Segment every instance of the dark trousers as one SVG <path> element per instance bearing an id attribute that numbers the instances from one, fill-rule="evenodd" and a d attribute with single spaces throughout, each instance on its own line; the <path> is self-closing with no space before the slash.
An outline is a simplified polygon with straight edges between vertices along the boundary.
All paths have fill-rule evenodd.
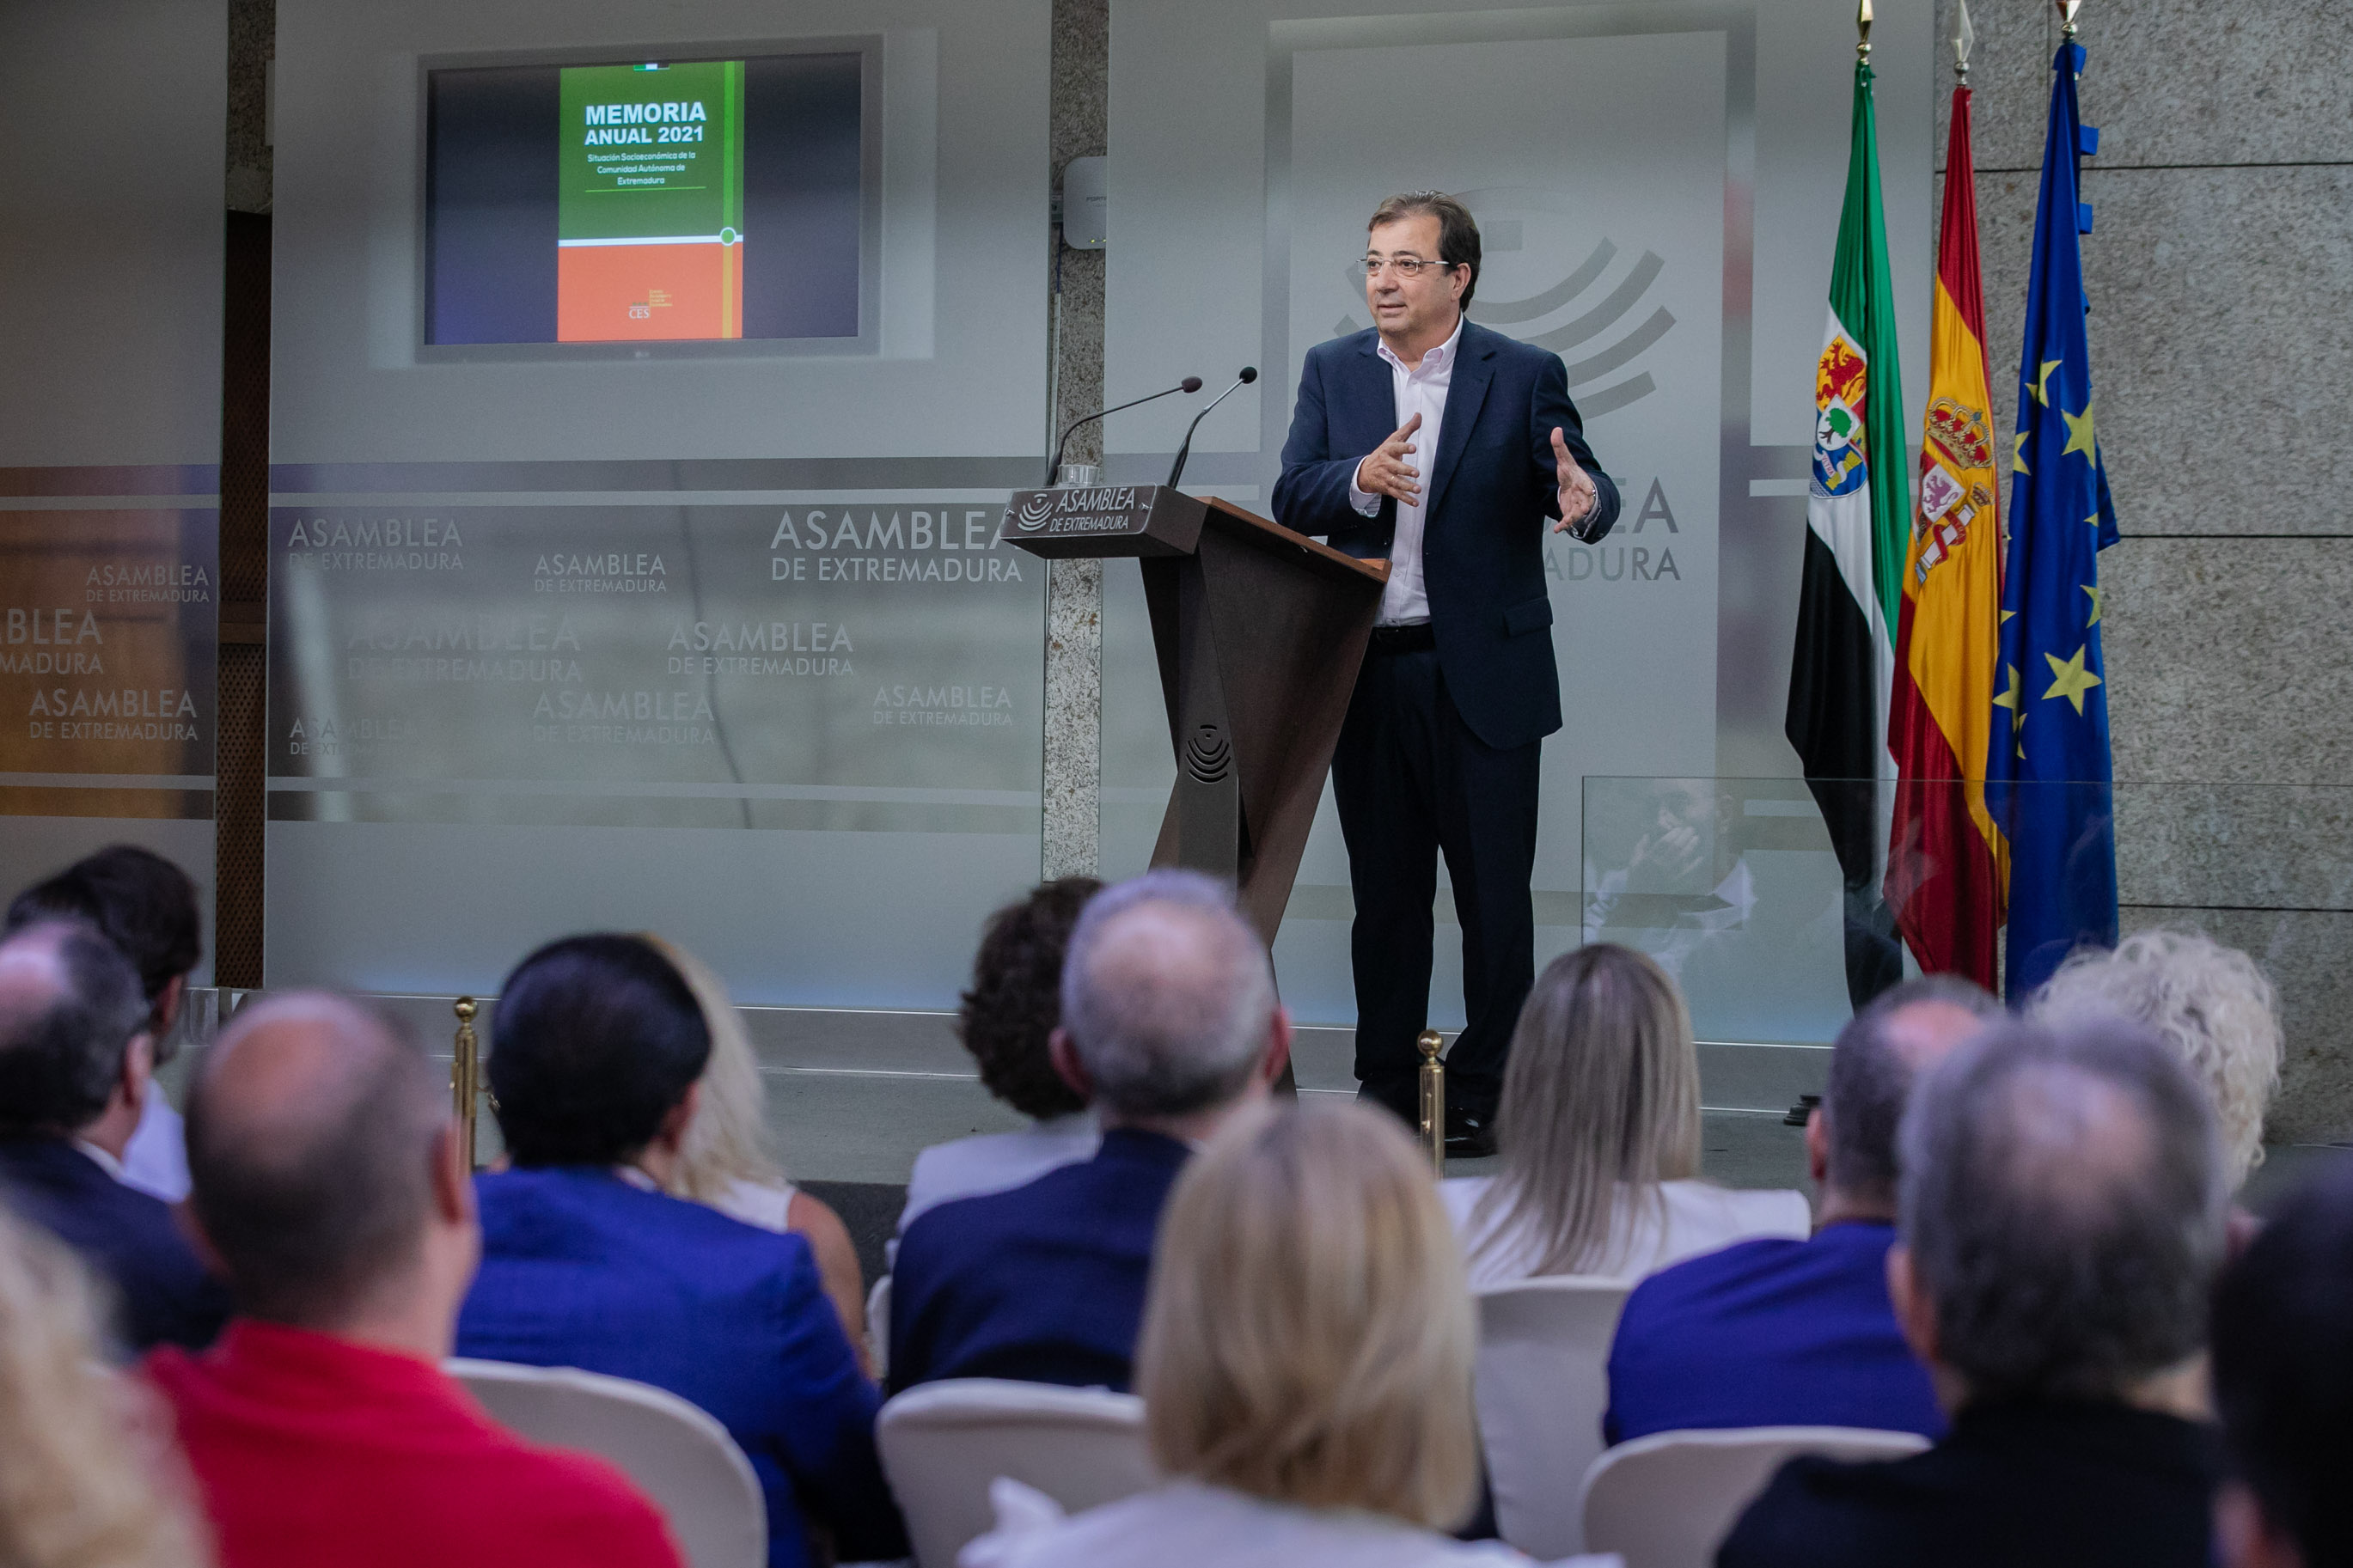
<path id="1" fill-rule="evenodd" d="M 1363 1093 L 1414 1121 L 1418 1104 L 1418 1036 L 1427 1026 L 1433 950 L 1437 858 L 1445 855 L 1461 932 L 1467 1025 L 1447 1057 L 1448 1105 L 1491 1117 L 1496 1105 L 1512 1032 L 1533 981 L 1534 927 L 1530 887 L 1535 850 L 1540 776 L 1540 742 L 1497 751 L 1469 731 L 1449 695 L 1434 648 L 1384 652 L 1377 637 L 1359 675 L 1332 766 L 1335 800 L 1349 858 L 1355 910 L 1351 951 L 1356 1004 L 1356 1070 Z"/>

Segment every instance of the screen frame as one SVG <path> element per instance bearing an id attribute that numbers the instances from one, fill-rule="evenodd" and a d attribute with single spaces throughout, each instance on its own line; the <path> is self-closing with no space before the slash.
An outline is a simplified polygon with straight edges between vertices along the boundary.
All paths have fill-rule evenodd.
<path id="1" fill-rule="evenodd" d="M 598 363 L 708 359 L 881 358 L 881 247 L 883 199 L 883 36 L 878 32 L 780 38 L 650 42 L 638 46 L 532 48 L 420 54 L 416 60 L 415 255 L 408 336 L 417 363 Z M 431 78 L 436 71 L 495 67 L 565 67 L 632 64 L 649 59 L 675 63 L 809 54 L 856 54 L 860 59 L 859 331 L 855 337 L 656 340 L 622 340 L 607 342 L 432 343 L 426 339 L 432 281 Z"/>

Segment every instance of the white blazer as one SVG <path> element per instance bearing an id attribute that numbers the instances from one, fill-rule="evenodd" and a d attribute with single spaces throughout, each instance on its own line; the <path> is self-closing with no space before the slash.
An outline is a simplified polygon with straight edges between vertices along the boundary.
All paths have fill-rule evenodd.
<path id="1" fill-rule="evenodd" d="M 1791 1190 L 1746 1191 L 1724 1188 L 1700 1180 L 1674 1180 L 1658 1184 L 1659 1204 L 1641 1202 L 1634 1188 L 1620 1184 L 1609 1258 L 1600 1266 L 1576 1272 L 1635 1281 L 1671 1264 L 1744 1240 L 1769 1237 L 1804 1240 L 1811 1233 L 1811 1212 L 1804 1194 Z M 1536 1276 L 1540 1260 L 1538 1240 L 1525 1226 L 1512 1226 L 1508 1235 L 1497 1215 L 1479 1215 L 1478 1205 L 1499 1177 L 1451 1178 L 1440 1184 L 1440 1195 L 1463 1246 L 1473 1289 L 1508 1284 Z"/>
<path id="2" fill-rule="evenodd" d="M 1307 1509 L 1182 1479 L 1066 1519 L 1052 1501 L 1030 1489 L 1000 1479 L 991 1489 L 997 1508 L 997 1528 L 969 1543 L 958 1556 L 959 1568 L 1529 1568 L 1531 1560 L 1499 1542 L 1465 1544 L 1390 1517 L 1354 1510 Z M 1613 1555 L 1564 1560 L 1591 1568 L 1620 1564 Z"/>

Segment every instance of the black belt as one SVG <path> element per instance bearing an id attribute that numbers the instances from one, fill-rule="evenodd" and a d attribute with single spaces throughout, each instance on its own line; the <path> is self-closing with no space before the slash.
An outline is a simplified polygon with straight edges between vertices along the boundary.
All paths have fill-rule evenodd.
<path id="1" fill-rule="evenodd" d="M 1376 654 L 1398 654 L 1434 650 L 1435 639 L 1431 623 L 1426 620 L 1409 624 L 1377 626 L 1372 629 L 1368 652 Z"/>

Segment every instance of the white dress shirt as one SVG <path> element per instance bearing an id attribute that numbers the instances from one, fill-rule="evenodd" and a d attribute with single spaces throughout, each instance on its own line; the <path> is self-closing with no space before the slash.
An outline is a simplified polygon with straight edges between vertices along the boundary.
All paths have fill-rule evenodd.
<path id="1" fill-rule="evenodd" d="M 1674 1180 L 1659 1184 L 1657 1205 L 1645 1202 L 1630 1187 L 1620 1185 L 1608 1262 L 1586 1274 L 1634 1281 L 1674 1263 L 1747 1239 L 1771 1237 L 1803 1240 L 1811 1234 L 1811 1210 L 1803 1194 L 1789 1190 L 1732 1190 L 1698 1180 Z M 1507 1236 L 1500 1209 L 1479 1213 L 1480 1199 L 1489 1192 L 1495 1177 L 1449 1178 L 1440 1183 L 1440 1196 L 1462 1242 L 1473 1289 L 1512 1284 L 1534 1277 L 1543 1251 L 1541 1241 L 1522 1226 Z"/>
<path id="2" fill-rule="evenodd" d="M 1385 342 L 1378 342 L 1377 353 L 1391 368 L 1398 428 L 1418 413 L 1423 421 L 1410 441 L 1416 448 L 1409 464 L 1419 470 L 1419 500 L 1397 501 L 1395 536 L 1389 552 L 1390 572 L 1376 620 L 1378 625 L 1402 625 L 1429 620 L 1430 614 L 1424 580 L 1422 551 L 1426 510 L 1440 435 L 1440 426 L 1462 328 L 1460 316 L 1455 330 L 1443 344 L 1426 353 L 1418 366 L 1409 369 Z M 1364 516 L 1377 515 L 1382 497 L 1357 489 L 1352 474 L 1349 497 L 1353 508 Z"/>
<path id="3" fill-rule="evenodd" d="M 170 1203 L 179 1203 L 189 1196 L 190 1185 L 185 1156 L 183 1118 L 166 1100 L 161 1089 L 151 1084 L 142 1103 L 141 1119 L 126 1146 L 117 1179 Z"/>

